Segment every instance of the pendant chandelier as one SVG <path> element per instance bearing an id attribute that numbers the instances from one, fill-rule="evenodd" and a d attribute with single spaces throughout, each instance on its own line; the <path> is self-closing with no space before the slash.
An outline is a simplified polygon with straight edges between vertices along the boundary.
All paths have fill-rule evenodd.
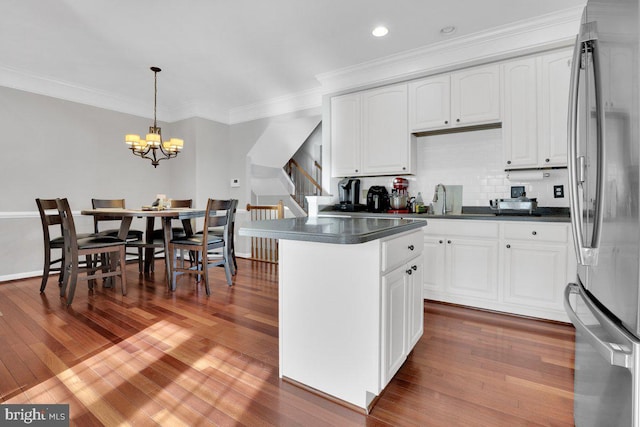
<path id="1" fill-rule="evenodd" d="M 167 141 L 162 141 L 161 128 L 157 126 L 156 114 L 157 102 L 157 73 L 162 70 L 156 66 L 150 68 L 154 73 L 154 117 L 153 126 L 149 126 L 149 132 L 143 140 L 138 134 L 129 134 L 125 135 L 125 142 L 134 155 L 150 160 L 153 166 L 157 167 L 160 161 L 165 159 L 169 159 L 177 156 L 183 146 L 184 140 L 177 138 L 172 138 Z"/>

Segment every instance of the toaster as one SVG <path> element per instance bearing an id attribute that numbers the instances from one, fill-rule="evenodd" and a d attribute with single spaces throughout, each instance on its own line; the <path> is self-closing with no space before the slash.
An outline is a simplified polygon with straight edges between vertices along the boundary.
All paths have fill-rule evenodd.
<path id="1" fill-rule="evenodd" d="M 372 212 L 385 212 L 389 209 L 390 205 L 389 195 L 385 186 L 371 186 L 368 191 L 367 196 L 367 211 Z"/>

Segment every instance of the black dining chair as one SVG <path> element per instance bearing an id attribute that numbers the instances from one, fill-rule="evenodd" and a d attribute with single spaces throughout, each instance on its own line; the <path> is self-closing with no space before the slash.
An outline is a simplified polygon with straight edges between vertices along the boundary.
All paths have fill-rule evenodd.
<path id="1" fill-rule="evenodd" d="M 176 290 L 177 275 L 184 273 L 195 274 L 199 277 L 203 276 L 206 294 L 210 296 L 210 291 L 208 269 L 212 266 L 224 266 L 227 285 L 232 286 L 232 261 L 230 247 L 231 231 L 235 216 L 238 201 L 236 199 L 224 200 L 208 199 L 204 223 L 203 232 L 190 236 L 178 237 L 171 240 L 169 244 L 169 255 L 171 259 L 171 269 L 170 273 L 171 283 L 171 290 Z M 185 267 L 184 256 L 180 256 L 182 262 L 178 266 L 178 251 L 182 252 L 186 250 L 195 253 L 195 261 L 193 266 Z M 222 249 L 222 258 L 209 258 L 208 252 L 216 249 Z M 211 227 L 222 227 L 223 231 L 222 236 L 206 232 Z"/>
<path id="2" fill-rule="evenodd" d="M 154 264 L 155 256 L 164 253 L 164 231 L 162 228 L 154 229 L 155 222 L 155 218 L 149 218 L 148 220 L 147 233 L 152 233 L 147 238 L 144 246 L 147 250 L 145 254 L 145 271 L 154 271 Z M 171 199 L 171 208 L 192 208 L 193 203 L 192 199 Z M 187 232 L 181 223 L 176 225 L 172 225 L 172 235 L 174 238 L 186 236 Z M 174 220 L 171 222 L 175 222 L 178 220 Z"/>
<path id="3" fill-rule="evenodd" d="M 138 263 L 139 272 L 143 272 L 143 250 L 144 246 L 143 235 L 143 231 L 140 230 L 130 229 L 126 237 L 126 247 L 135 249 L 136 252 L 129 252 L 126 254 L 134 256 Z M 94 233 L 114 237 L 118 237 L 119 232 L 119 228 L 99 229 L 101 228 L 100 223 L 104 223 L 113 224 L 114 221 L 120 222 L 122 218 L 118 217 L 109 218 L 103 216 L 99 218 L 94 215 Z M 92 205 L 93 209 L 104 208 L 125 208 L 125 199 L 100 199 L 92 198 Z"/>
<path id="4" fill-rule="evenodd" d="M 41 221 L 43 231 L 44 247 L 44 259 L 42 279 L 40 289 L 40 293 L 44 293 L 50 272 L 60 272 L 58 280 L 59 286 L 62 286 L 63 280 L 64 250 L 64 242 L 62 226 L 62 220 L 59 214 L 57 206 L 56 199 L 49 199 L 35 198 Z M 58 258 L 53 257 L 53 250 L 60 250 L 60 254 Z M 92 235 L 90 233 L 78 235 L 82 238 Z"/>
<path id="5" fill-rule="evenodd" d="M 57 207 L 61 219 L 64 245 L 64 266 L 64 276 L 60 294 L 61 298 L 66 295 L 67 306 L 71 305 L 74 298 L 77 280 L 87 280 L 91 290 L 93 288 L 93 279 L 121 276 L 122 295 L 126 295 L 127 290 L 126 286 L 125 257 L 125 241 L 112 236 L 102 235 L 90 235 L 83 238 L 77 234 L 72 212 L 67 199 L 56 199 Z M 107 265 L 98 265 L 93 255 L 108 255 L 99 258 L 109 260 Z M 85 257 L 84 265 L 81 264 L 81 257 Z M 87 273 L 80 277 L 79 273 Z"/>

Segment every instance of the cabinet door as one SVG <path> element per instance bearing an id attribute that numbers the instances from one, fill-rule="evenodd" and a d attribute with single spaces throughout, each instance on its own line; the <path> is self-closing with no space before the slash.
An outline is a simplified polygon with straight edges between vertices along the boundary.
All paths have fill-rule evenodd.
<path id="1" fill-rule="evenodd" d="M 501 121 L 500 120 L 500 69 L 497 64 L 485 67 L 479 67 L 451 74 L 451 115 L 452 125 L 457 126 Z"/>
<path id="2" fill-rule="evenodd" d="M 498 246 L 498 241 L 473 240 L 460 238 L 451 238 L 446 240 L 446 266 L 447 278 L 446 287 L 448 294 L 493 300 L 497 300 L 498 286 L 497 280 Z"/>
<path id="3" fill-rule="evenodd" d="M 407 295 L 408 299 L 407 304 L 407 321 L 408 343 L 407 354 L 411 351 L 423 333 L 424 309 L 423 287 L 424 267 L 422 257 L 418 257 L 407 264 L 407 272 L 408 276 Z"/>
<path id="4" fill-rule="evenodd" d="M 336 97 L 331 99 L 331 146 L 332 168 L 332 176 L 340 177 L 357 175 L 361 173 L 360 161 L 361 157 L 361 99 L 359 94 L 355 94 Z"/>
<path id="5" fill-rule="evenodd" d="M 502 64 L 503 76 L 503 151 L 505 168 L 524 167 L 536 167 L 538 163 L 538 144 L 536 115 L 537 111 L 536 88 L 536 61 L 534 57 L 510 62 Z M 568 116 L 565 111 L 564 116 Z M 564 131 L 566 135 L 566 125 Z"/>
<path id="6" fill-rule="evenodd" d="M 532 307 L 562 311 L 563 307 L 562 293 L 566 284 L 567 246 L 555 244 L 535 244 L 523 242 L 507 242 L 504 249 L 504 298 L 505 302 Z"/>
<path id="7" fill-rule="evenodd" d="M 381 348 L 382 358 L 381 387 L 384 387 L 398 370 L 406 358 L 407 340 L 407 275 L 405 266 L 401 266 L 382 277 L 382 337 Z"/>
<path id="8" fill-rule="evenodd" d="M 633 78 L 633 73 L 637 73 L 636 62 L 636 57 L 637 53 L 631 47 L 617 46 L 613 46 L 602 43 L 601 59 L 603 75 L 603 84 L 605 88 L 602 94 L 607 97 L 605 100 L 605 109 L 613 111 L 622 111 L 629 112 L 632 107 L 633 91 L 628 88 L 632 88 Z M 612 84 L 612 79 L 616 79 L 616 83 Z"/>
<path id="9" fill-rule="evenodd" d="M 411 132 L 414 132 L 446 127 L 450 127 L 450 76 L 445 74 L 413 82 L 408 85 L 409 95 L 409 125 Z"/>
<path id="10" fill-rule="evenodd" d="M 544 55 L 539 58 L 539 82 L 538 86 L 539 116 L 539 166 L 567 166 L 567 128 L 568 104 L 572 51 L 567 50 Z"/>
<path id="11" fill-rule="evenodd" d="M 409 146 L 410 136 L 408 131 L 407 114 L 407 84 L 400 84 L 364 92 L 362 96 L 363 125 L 362 146 L 362 168 L 364 174 L 397 174 L 410 172 Z"/>
<path id="12" fill-rule="evenodd" d="M 423 252 L 424 268 L 425 271 L 423 281 L 424 298 L 429 299 L 438 299 L 437 295 L 445 291 L 445 286 L 445 237 L 441 236 L 424 236 L 424 248 Z"/>

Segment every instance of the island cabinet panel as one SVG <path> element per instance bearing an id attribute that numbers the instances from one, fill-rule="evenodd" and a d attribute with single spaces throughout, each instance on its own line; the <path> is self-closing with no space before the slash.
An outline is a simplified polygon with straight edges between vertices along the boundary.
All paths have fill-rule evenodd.
<path id="1" fill-rule="evenodd" d="M 280 239 L 279 290 L 279 314 L 280 376 L 367 410 L 402 364 L 422 334 L 423 320 L 422 271 L 422 231 L 418 229 L 358 244 L 340 244 Z"/>

